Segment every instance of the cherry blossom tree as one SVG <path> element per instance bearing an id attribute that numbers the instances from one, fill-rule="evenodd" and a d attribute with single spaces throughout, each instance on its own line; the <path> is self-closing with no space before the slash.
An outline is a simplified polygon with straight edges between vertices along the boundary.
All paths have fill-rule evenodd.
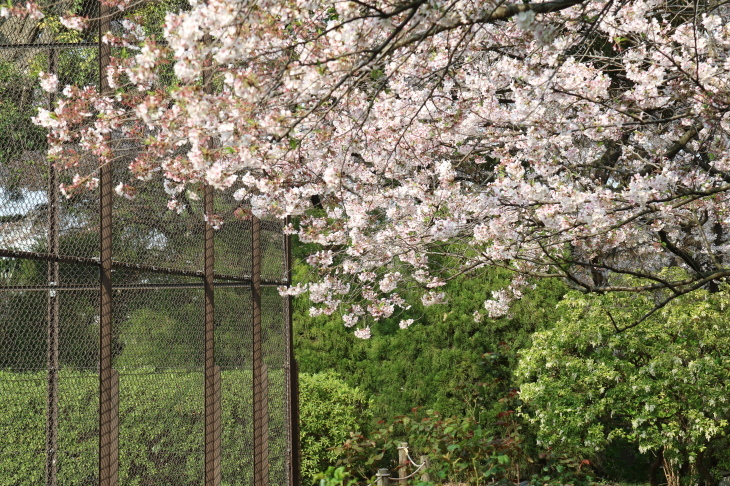
<path id="1" fill-rule="evenodd" d="M 447 299 L 440 289 L 450 278 L 492 266 L 508 268 L 515 276 L 510 286 L 485 298 L 484 316 L 504 314 L 532 278 L 560 278 L 586 292 L 671 290 L 633 326 L 675 298 L 699 288 L 714 288 L 730 274 L 727 264 L 730 173 L 730 8 L 721 0 L 558 0 L 532 3 L 474 0 L 192 0 L 188 8 L 166 14 L 162 34 L 151 35 L 135 16 L 136 0 L 103 0 L 117 15 L 103 41 L 117 48 L 106 73 L 109 89 L 102 93 L 94 86 L 57 86 L 52 75 L 41 75 L 44 88 L 60 91 L 55 111 L 39 110 L 36 122 L 49 129 L 50 157 L 73 174 L 91 154 L 103 165 L 118 159 L 129 162 L 129 184 L 118 185 L 120 195 L 134 197 L 135 180 L 164 176 L 171 211 L 184 211 L 186 196 L 199 194 L 204 183 L 231 193 L 255 215 L 297 216 L 289 231 L 322 248 L 307 259 L 318 271 L 318 280 L 284 292 L 308 291 L 318 313 L 342 313 L 344 323 L 369 337 L 369 321 L 390 317 L 407 306 L 403 292 L 417 293 L 427 306 Z M 41 17 L 45 7 L 32 2 L 1 9 L 1 15 Z M 81 171 L 64 190 L 68 195 L 96 184 L 96 172 Z M 82 29 L 94 23 L 71 12 L 60 19 L 67 28 Z M 681 266 L 687 275 L 674 280 L 661 277 L 662 268 Z"/>

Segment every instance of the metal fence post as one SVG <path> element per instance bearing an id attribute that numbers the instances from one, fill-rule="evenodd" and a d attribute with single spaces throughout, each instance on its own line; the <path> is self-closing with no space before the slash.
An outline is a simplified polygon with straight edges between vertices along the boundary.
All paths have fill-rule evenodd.
<path id="1" fill-rule="evenodd" d="M 301 482 L 301 467 L 300 436 L 299 411 L 299 383 L 298 379 L 299 373 L 298 362 L 292 358 L 290 369 L 291 376 L 290 381 L 291 391 L 290 400 L 292 401 L 291 410 L 291 443 L 292 450 L 290 458 L 291 462 L 290 467 L 291 473 L 290 486 L 300 486 Z"/>
<path id="2" fill-rule="evenodd" d="M 204 293 L 205 297 L 204 332 L 204 362 L 205 386 L 204 397 L 205 419 L 205 486 L 219 486 L 221 481 L 221 432 L 220 371 L 215 362 L 215 332 L 214 299 L 214 229 L 211 221 L 207 221 L 205 225 L 204 254 Z M 214 210 L 213 189 L 209 184 L 204 187 L 204 211 L 206 216 L 211 216 Z"/>
<path id="3" fill-rule="evenodd" d="M 264 379 L 263 375 L 266 371 L 263 361 L 261 311 L 261 222 L 255 215 L 252 219 L 252 264 L 251 287 L 252 291 L 253 365 L 253 404 L 254 486 L 268 486 L 269 481 L 268 474 L 268 429 L 267 410 L 268 406 Z"/>
<path id="4" fill-rule="evenodd" d="M 100 316 L 99 349 L 99 482 L 100 486 L 118 486 L 118 375 L 112 368 L 112 192 L 112 171 L 111 162 L 107 162 L 100 167 Z M 110 29 L 110 8 L 100 0 L 99 4 L 99 93 L 108 93 L 109 87 L 105 71 L 110 59 L 110 45 L 102 42 L 103 37 Z"/>
<path id="5" fill-rule="evenodd" d="M 46 486 L 57 486 L 57 455 L 58 413 L 59 331 L 59 300 L 57 291 L 53 287 L 59 285 L 59 265 L 57 261 L 48 261 L 47 279 L 49 287 L 48 296 L 47 327 L 47 406 L 46 429 L 46 467 L 45 472 Z M 50 256 L 57 257 L 59 253 L 58 194 L 58 172 L 53 162 L 48 161 L 48 248 Z M 51 49 L 49 53 L 49 73 L 56 73 L 58 53 L 56 49 Z M 49 96 L 49 109 L 53 109 L 56 95 L 52 92 Z"/>
<path id="6" fill-rule="evenodd" d="M 288 392 L 288 423 L 289 431 L 288 435 L 289 441 L 289 486 L 299 486 L 301 482 L 300 463 L 299 403 L 298 382 L 298 366 L 294 355 L 293 328 L 292 318 L 293 314 L 292 303 L 292 297 L 288 295 L 284 297 L 284 311 L 286 342 L 286 353 L 287 367 L 286 365 Z M 283 237 L 284 243 L 284 263 L 286 286 L 292 286 L 292 271 L 291 236 L 285 233 Z M 291 223 L 288 216 L 284 222 L 284 229 Z"/>

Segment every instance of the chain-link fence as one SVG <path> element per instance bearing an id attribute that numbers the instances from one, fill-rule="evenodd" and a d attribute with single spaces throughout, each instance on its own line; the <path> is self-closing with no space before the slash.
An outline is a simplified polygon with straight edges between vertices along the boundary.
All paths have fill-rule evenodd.
<path id="1" fill-rule="evenodd" d="M 273 485 L 298 484 L 298 434 L 296 404 L 296 366 L 292 357 L 289 301 L 280 297 L 275 286 L 288 283 L 290 253 L 280 220 L 235 219 L 235 200 L 206 188 L 201 202 L 191 200 L 182 215 L 163 210 L 167 199 L 161 179 L 138 184 L 134 200 L 112 197 L 113 187 L 127 175 L 123 163 L 101 169 L 99 188 L 66 199 L 57 191 L 65 176 L 45 160 L 46 133 L 30 121 L 38 107 L 51 107 L 55 100 L 40 89 L 37 71 L 56 73 L 61 84 L 98 84 L 109 48 L 97 43 L 103 24 L 72 36 L 50 12 L 44 19 L 0 19 L 0 485 Z M 214 212 L 227 220 L 218 232 L 205 222 L 204 214 Z M 81 2 L 79 8 L 90 18 L 101 18 L 96 1 Z"/>

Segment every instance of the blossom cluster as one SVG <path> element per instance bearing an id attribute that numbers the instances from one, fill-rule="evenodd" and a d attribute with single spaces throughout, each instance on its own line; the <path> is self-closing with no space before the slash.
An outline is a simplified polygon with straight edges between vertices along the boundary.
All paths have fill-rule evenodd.
<path id="1" fill-rule="evenodd" d="M 133 47 L 133 55 L 112 59 L 106 71 L 111 90 L 103 93 L 92 87 L 65 87 L 53 112 L 41 110 L 35 120 L 49 129 L 50 155 L 71 172 L 88 154 L 107 164 L 122 140 L 137 140 L 138 152 L 129 165 L 130 178 L 146 179 L 156 172 L 180 190 L 170 193 L 169 210 L 179 210 L 178 194 L 191 184 L 205 183 L 229 192 L 255 215 L 297 216 L 296 233 L 301 241 L 323 247 L 308 260 L 322 278 L 308 287 L 316 313 L 341 313 L 347 326 L 362 325 L 356 335 L 370 336 L 369 322 L 392 317 L 407 307 L 403 292 L 419 295 L 424 306 L 448 301 L 441 288 L 451 277 L 493 266 L 508 268 L 520 277 L 559 277 L 586 291 L 620 290 L 610 276 L 625 272 L 645 279 L 638 289 L 667 284 L 682 291 L 727 274 L 730 155 L 730 10 L 721 3 L 698 4 L 679 13 L 667 0 L 588 1 L 508 4 L 471 0 L 400 3 L 305 0 L 193 0 L 189 10 L 166 14 L 162 40 L 140 34 L 145 27 L 126 19 L 106 41 Z M 484 301 L 491 317 L 508 311 L 508 301 L 520 298 L 521 280 Z M 658 270 L 673 264 L 690 270 L 692 277 L 675 283 L 655 279 Z M 70 194 L 91 184 L 83 173 L 64 189 Z M 56 90 L 54 79 L 44 77 L 43 89 Z M 69 28 L 84 28 L 80 20 L 66 20 Z M 160 76 L 171 65 L 174 83 Z M 118 193 L 133 197 L 123 184 Z"/>

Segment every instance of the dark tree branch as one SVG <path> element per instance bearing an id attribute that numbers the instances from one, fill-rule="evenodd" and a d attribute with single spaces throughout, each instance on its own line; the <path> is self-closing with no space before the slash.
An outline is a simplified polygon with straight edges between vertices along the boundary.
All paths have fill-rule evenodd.
<path id="1" fill-rule="evenodd" d="M 649 311 L 636 321 L 622 328 L 618 329 L 618 333 L 623 332 L 639 325 L 656 312 L 664 307 L 679 296 L 690 293 L 701 288 L 717 279 L 726 277 L 730 272 L 723 271 L 721 272 L 716 272 L 705 278 L 698 280 L 695 284 L 669 296 L 665 299 L 657 304 Z"/>
<path id="2" fill-rule="evenodd" d="M 425 32 L 410 36 L 397 43 L 394 47 L 396 49 L 420 42 L 427 38 L 448 30 L 452 30 L 457 28 L 479 24 L 493 23 L 499 21 L 507 20 L 523 12 L 531 11 L 542 14 L 560 11 L 578 5 L 583 4 L 586 0 L 559 0 L 555 1 L 539 3 L 526 3 L 501 5 L 491 10 L 486 9 L 481 16 L 467 21 L 456 21 L 442 25 L 434 26 Z"/>
<path id="3" fill-rule="evenodd" d="M 664 155 L 665 158 L 670 159 L 677 155 L 680 150 L 684 149 L 689 142 L 695 137 L 696 137 L 698 133 L 695 127 L 691 127 L 678 141 L 673 144 L 670 148 Z"/>
<path id="4" fill-rule="evenodd" d="M 668 234 L 663 230 L 657 231 L 657 233 L 662 244 L 671 252 L 683 261 L 697 274 L 702 273 L 702 269 L 699 263 L 688 253 L 677 246 L 669 240 Z"/>

